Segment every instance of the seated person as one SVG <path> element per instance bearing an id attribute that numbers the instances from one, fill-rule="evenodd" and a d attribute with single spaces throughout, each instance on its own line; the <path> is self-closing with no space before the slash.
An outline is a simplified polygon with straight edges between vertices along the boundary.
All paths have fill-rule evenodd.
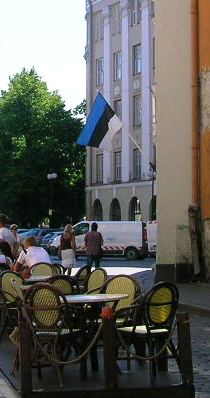
<path id="1" fill-rule="evenodd" d="M 36 238 L 32 236 L 30 236 L 25 239 L 23 243 L 24 248 L 19 255 L 19 256 L 13 267 L 13 271 L 20 273 L 23 272 L 24 274 L 28 272 L 28 275 L 30 269 L 34 264 L 42 262 L 51 264 L 51 261 L 49 255 L 45 249 L 41 247 L 37 246 Z"/>

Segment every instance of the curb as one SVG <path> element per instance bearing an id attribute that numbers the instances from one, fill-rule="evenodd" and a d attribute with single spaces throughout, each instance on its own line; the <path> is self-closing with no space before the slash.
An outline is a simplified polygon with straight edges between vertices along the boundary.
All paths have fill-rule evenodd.
<path id="1" fill-rule="evenodd" d="M 184 303 L 180 302 L 178 306 L 178 309 L 183 311 L 183 310 L 188 312 L 191 313 L 199 314 L 203 316 L 210 317 L 210 308 L 208 307 L 199 306 L 191 304 Z"/>

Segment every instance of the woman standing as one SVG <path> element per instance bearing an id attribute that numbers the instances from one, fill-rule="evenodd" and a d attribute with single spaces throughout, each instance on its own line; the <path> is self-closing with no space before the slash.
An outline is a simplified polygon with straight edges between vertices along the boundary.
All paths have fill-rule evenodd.
<path id="1" fill-rule="evenodd" d="M 76 247 L 75 238 L 72 225 L 71 224 L 67 224 L 64 229 L 64 231 L 61 237 L 60 241 L 59 252 L 61 256 L 62 262 L 62 264 L 68 271 L 69 276 L 71 273 L 71 269 L 75 264 L 75 253 Z"/>

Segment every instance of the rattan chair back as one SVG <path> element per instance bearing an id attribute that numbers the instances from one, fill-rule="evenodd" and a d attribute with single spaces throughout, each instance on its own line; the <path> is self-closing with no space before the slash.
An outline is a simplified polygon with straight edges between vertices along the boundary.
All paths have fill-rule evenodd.
<path id="1" fill-rule="evenodd" d="M 53 276 L 53 270 L 52 265 L 48 263 L 40 262 L 35 264 L 30 268 L 30 272 L 32 276 Z"/>
<path id="2" fill-rule="evenodd" d="M 89 293 L 93 292 L 95 294 L 99 293 L 102 287 L 106 281 L 107 279 L 107 272 L 102 268 L 97 268 L 91 272 L 87 281 L 87 292 L 85 293 Z"/>
<path id="3" fill-rule="evenodd" d="M 142 303 L 142 314 L 143 320 L 148 330 L 166 327 L 170 329 L 174 319 L 176 312 L 178 304 L 179 296 L 178 290 L 175 284 L 168 282 L 160 282 L 155 284 L 153 288 L 144 296 Z"/>
<path id="4" fill-rule="evenodd" d="M 2 289 L 4 292 L 7 302 L 12 304 L 13 302 L 14 304 L 17 299 L 17 293 L 16 293 L 12 284 L 12 280 L 15 280 L 17 285 L 19 286 L 24 284 L 24 280 L 20 275 L 15 273 L 16 272 L 8 271 L 4 271 L 1 275 L 1 285 Z"/>
<path id="5" fill-rule="evenodd" d="M 135 279 L 130 276 L 122 274 L 121 275 L 117 275 L 109 279 L 105 284 L 101 291 L 102 293 L 113 294 L 127 294 L 128 297 L 124 299 L 120 300 L 115 308 L 115 310 L 120 310 L 127 307 L 132 305 L 135 299 L 139 296 L 140 292 L 140 289 L 138 284 Z M 113 302 L 106 305 L 113 306 Z"/>
<path id="6" fill-rule="evenodd" d="M 34 330 L 48 331 L 52 331 L 59 327 L 59 329 L 62 325 L 63 313 L 63 306 L 65 303 L 65 296 L 62 295 L 60 291 L 50 284 L 46 283 L 38 283 L 33 285 L 27 290 L 25 298 L 25 307 L 28 315 L 31 321 L 31 325 L 33 325 Z"/>
<path id="7" fill-rule="evenodd" d="M 57 263 L 54 263 L 50 266 L 52 266 L 53 274 L 54 275 L 63 275 L 65 273 L 65 269 L 64 268 L 61 264 Z"/>
<path id="8" fill-rule="evenodd" d="M 87 281 L 90 275 L 91 271 L 91 267 L 87 265 L 83 265 L 85 266 L 80 267 L 76 274 L 75 274 L 73 278 L 76 288 L 78 292 L 83 292 L 83 291 L 87 290 Z"/>
<path id="9" fill-rule="evenodd" d="M 73 284 L 69 276 L 65 275 L 57 275 L 50 278 L 49 278 L 47 282 L 58 289 L 65 295 L 69 295 L 73 294 Z"/>

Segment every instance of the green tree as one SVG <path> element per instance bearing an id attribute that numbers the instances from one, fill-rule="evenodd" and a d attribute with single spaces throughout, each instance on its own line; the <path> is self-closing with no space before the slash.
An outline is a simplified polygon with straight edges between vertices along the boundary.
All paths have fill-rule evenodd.
<path id="1" fill-rule="evenodd" d="M 47 179 L 47 175 L 51 170 L 57 173 L 58 177 L 53 183 L 54 201 L 54 220 L 55 224 L 65 223 L 68 216 L 75 223 L 84 213 L 85 204 L 84 195 L 85 150 L 74 144 L 82 128 L 82 120 L 74 115 L 72 111 L 65 111 L 65 104 L 57 92 L 49 92 L 47 86 L 33 69 L 27 72 L 24 68 L 21 72 L 10 78 L 8 91 L 1 91 L 0 104 L 0 185 L 0 211 L 7 213 L 11 221 L 15 221 L 22 225 L 38 225 L 48 214 L 48 210 L 51 205 L 50 200 L 50 183 Z"/>

